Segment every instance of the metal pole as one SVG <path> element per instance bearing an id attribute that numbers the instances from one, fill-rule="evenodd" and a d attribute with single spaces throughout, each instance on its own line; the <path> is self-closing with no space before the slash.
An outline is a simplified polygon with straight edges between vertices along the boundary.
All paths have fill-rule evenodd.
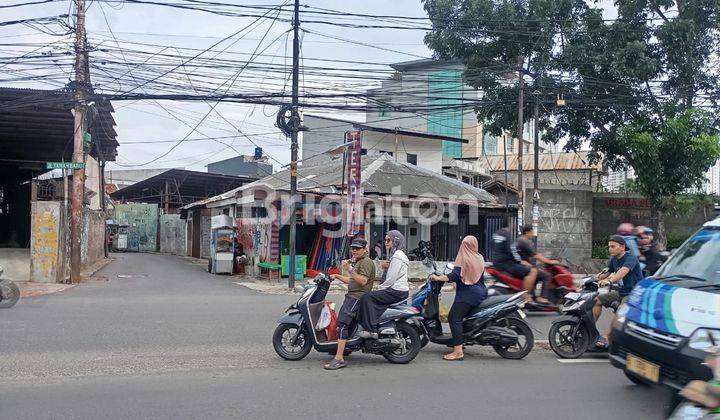
<path id="1" fill-rule="evenodd" d="M 536 235 L 534 241 L 535 249 L 537 249 L 537 239 L 539 220 L 539 128 L 538 124 L 539 112 L 539 100 L 536 95 L 533 114 L 534 142 L 534 164 L 533 173 L 534 177 L 533 182 L 533 197 L 532 220 L 533 228 Z"/>
<path id="2" fill-rule="evenodd" d="M 518 121 L 517 133 L 518 143 L 518 225 L 518 229 L 524 223 L 523 216 L 524 195 L 523 176 L 523 143 L 524 121 L 523 110 L 524 112 L 524 80 L 523 73 L 524 57 L 520 54 L 517 59 L 519 84 Z"/>
<path id="3" fill-rule="evenodd" d="M 395 162 L 397 162 L 398 156 L 398 127 L 395 127 L 395 133 L 394 137 L 395 143 L 394 158 Z"/>
<path id="4" fill-rule="evenodd" d="M 83 155 L 83 141 L 85 129 L 86 97 L 86 89 L 89 82 L 87 72 L 87 55 L 85 25 L 85 0 L 75 0 L 76 9 L 75 50 L 75 88 L 74 133 L 73 162 L 84 162 Z M 73 170 L 71 209 L 71 245 L 70 268 L 70 279 L 72 283 L 79 283 L 81 279 L 81 232 L 82 224 L 83 186 L 85 175 L 84 167 Z"/>
<path id="5" fill-rule="evenodd" d="M 506 214 L 509 213 L 508 182 L 508 178 L 507 157 L 507 137 L 504 137 L 503 145 L 504 179 L 504 193 Z"/>
<path id="6" fill-rule="evenodd" d="M 293 289 L 295 285 L 296 229 L 296 218 L 297 172 L 298 148 L 298 133 L 300 122 L 298 109 L 299 101 L 299 51 L 300 47 L 299 40 L 299 0 L 295 0 L 294 7 L 293 32 L 294 33 L 293 42 L 292 97 L 292 103 L 291 118 L 293 122 L 291 136 L 290 188 L 291 200 L 291 211 L 289 233 L 289 263 L 288 288 Z"/>

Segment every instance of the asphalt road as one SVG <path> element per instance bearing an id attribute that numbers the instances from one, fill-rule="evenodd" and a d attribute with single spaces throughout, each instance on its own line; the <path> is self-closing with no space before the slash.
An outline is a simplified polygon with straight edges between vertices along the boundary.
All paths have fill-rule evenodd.
<path id="1" fill-rule="evenodd" d="M 314 352 L 300 362 L 285 362 L 275 355 L 270 342 L 276 320 L 295 297 L 263 294 L 233 283 L 233 277 L 207 275 L 203 268 L 181 258 L 146 254 L 119 254 L 118 259 L 98 274 L 108 280 L 96 280 L 55 295 L 23 299 L 14 308 L 0 311 L 0 419 L 229 418 L 382 418 L 413 419 L 445 417 L 565 419 L 662 418 L 668 396 L 664 390 L 633 386 L 603 358 L 560 364 L 550 351 L 537 348 L 523 361 L 503 360 L 487 349 L 469 348 L 463 362 L 445 362 L 440 358 L 447 348 L 431 344 L 409 365 L 391 365 L 379 356 L 352 354 L 348 369 L 327 373 L 321 366 L 330 356 Z M 543 315 L 529 318 L 539 331 L 547 328 L 553 316 Z"/>

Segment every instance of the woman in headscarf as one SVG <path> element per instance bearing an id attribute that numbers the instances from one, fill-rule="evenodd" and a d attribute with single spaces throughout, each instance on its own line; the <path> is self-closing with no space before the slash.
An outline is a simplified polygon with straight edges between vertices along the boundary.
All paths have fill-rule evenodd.
<path id="1" fill-rule="evenodd" d="M 449 313 L 448 318 L 452 335 L 453 352 L 444 356 L 444 360 L 453 361 L 462 360 L 464 356 L 463 349 L 463 319 L 487 297 L 487 290 L 483 282 L 484 264 L 484 259 L 480 253 L 477 239 L 473 236 L 469 235 L 463 239 L 455 261 L 453 271 L 447 275 L 431 275 L 430 280 L 455 283 L 456 287 L 455 299 Z"/>
<path id="2" fill-rule="evenodd" d="M 383 273 L 382 281 L 377 290 L 364 294 L 360 301 L 359 317 L 363 330 L 358 335 L 364 338 L 377 338 L 378 321 L 383 312 L 390 306 L 403 301 L 407 299 L 409 294 L 408 275 L 409 260 L 404 251 L 405 247 L 405 238 L 398 230 L 390 230 L 385 237 L 385 245 L 389 261 L 387 266 Z"/>

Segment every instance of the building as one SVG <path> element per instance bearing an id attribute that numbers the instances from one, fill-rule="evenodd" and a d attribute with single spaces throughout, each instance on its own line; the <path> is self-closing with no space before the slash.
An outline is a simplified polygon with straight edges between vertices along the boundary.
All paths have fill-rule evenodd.
<path id="1" fill-rule="evenodd" d="M 342 119 L 306 114 L 303 119 L 303 124 L 307 130 L 303 131 L 302 146 L 302 165 L 322 164 L 328 160 L 327 151 L 340 147 L 345 141 L 345 133 L 352 131 L 361 131 L 363 136 L 362 143 L 362 154 L 369 156 L 381 154 L 387 154 L 399 162 L 405 162 L 420 166 L 438 173 L 442 173 L 443 159 L 443 148 L 446 143 L 468 144 L 466 139 L 434 134 L 395 127 L 390 128 L 374 123 L 363 123 Z"/>
<path id="2" fill-rule="evenodd" d="M 63 282 L 69 275 L 69 205 L 64 199 L 72 194 L 72 182 L 66 187 L 61 183 L 61 191 L 51 191 L 41 188 L 42 183 L 38 177 L 48 172 L 48 162 L 72 162 L 74 127 L 73 106 L 76 101 L 72 92 L 28 89 L 0 88 L 0 263 L 5 270 L 5 276 L 12 280 L 44 282 Z M 105 230 L 103 169 L 106 161 L 115 161 L 117 146 L 113 108 L 109 101 L 95 99 L 91 105 L 90 117 L 87 125 L 85 166 L 83 224 L 81 232 L 81 260 L 83 269 L 91 267 L 104 257 Z"/>
<path id="3" fill-rule="evenodd" d="M 482 98 L 482 93 L 465 83 L 463 74 L 466 67 L 460 62 L 423 59 L 390 65 L 396 71 L 392 77 L 382 82 L 382 87 L 367 91 L 372 100 L 381 104 L 380 110 L 368 110 L 365 120 L 369 124 L 392 129 L 396 127 L 443 136 L 466 139 L 467 143 L 461 143 L 447 141 L 443 143 L 442 154 L 444 158 L 470 158 L 485 155 L 503 154 L 503 148 L 507 148 L 507 154 L 518 154 L 519 142 L 506 133 L 501 136 L 494 136 L 484 132 L 483 124 L 478 122 L 475 110 L 477 104 Z M 523 137 L 524 153 L 532 153 L 533 121 L 530 119 L 525 122 Z M 411 104 L 419 111 L 415 112 L 397 112 L 398 107 L 406 107 Z M 557 147 L 543 142 L 540 148 L 553 150 Z"/>
<path id="4" fill-rule="evenodd" d="M 238 156 L 208 164 L 207 169 L 209 173 L 247 177 L 259 179 L 272 174 L 273 170 L 272 164 L 267 163 L 267 157 L 243 156 Z M 262 149 L 258 154 L 262 155 Z"/>
<path id="5" fill-rule="evenodd" d="M 361 181 L 363 217 L 360 232 L 371 244 L 381 240 L 389 229 L 398 229 L 406 235 L 408 249 L 414 249 L 421 239 L 433 243 L 436 257 L 440 260 L 455 257 L 462 238 L 468 234 L 476 235 L 483 251 L 487 250 L 490 238 L 503 218 L 508 214 L 504 205 L 499 203 L 495 197 L 484 190 L 444 176 L 432 170 L 395 159 L 387 154 L 362 156 L 360 177 Z M 227 214 L 234 218 L 244 249 L 255 262 L 276 261 L 287 252 L 289 227 L 284 222 L 287 210 L 280 198 L 269 204 L 264 201 L 273 193 L 287 193 L 289 189 L 289 169 L 215 197 L 187 205 L 181 209 L 181 217 L 187 218 L 189 226 L 196 218 L 201 218 L 200 224 L 207 224 L 211 215 Z M 308 268 L 325 270 L 334 253 L 341 253 L 344 234 L 340 222 L 329 223 L 324 219 L 314 218 L 320 214 L 340 214 L 342 208 L 330 205 L 324 200 L 331 199 L 338 203 L 344 203 L 343 185 L 347 185 L 343 175 L 343 158 L 327 159 L 324 165 L 303 165 L 299 168 L 297 189 L 302 198 L 299 216 L 303 222 L 298 224 L 297 237 L 298 255 L 306 256 Z M 444 205 L 447 213 L 440 214 L 440 220 L 430 221 L 422 219 L 414 213 L 414 208 L 425 209 L 428 193 Z M 270 208 L 276 208 L 275 218 L 265 219 Z M 328 230 L 340 235 L 327 235 Z"/>

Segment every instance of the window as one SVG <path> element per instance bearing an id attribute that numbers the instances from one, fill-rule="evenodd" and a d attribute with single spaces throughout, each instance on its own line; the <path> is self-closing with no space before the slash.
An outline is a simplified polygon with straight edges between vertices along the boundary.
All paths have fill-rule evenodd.
<path id="1" fill-rule="evenodd" d="M 487 134 L 485 134 L 483 141 L 483 153 L 486 155 L 497 155 L 497 137 Z"/>
<path id="2" fill-rule="evenodd" d="M 365 148 L 361 148 L 361 156 L 363 156 L 367 155 L 367 149 Z"/>
<path id="3" fill-rule="evenodd" d="M 379 153 L 385 153 L 389 155 L 389 156 L 393 156 L 394 154 L 394 153 L 389 151 L 379 150 Z"/>
<path id="4" fill-rule="evenodd" d="M 417 154 L 412 154 L 408 153 L 407 156 L 407 162 L 414 165 L 417 165 Z"/>
<path id="5" fill-rule="evenodd" d="M 509 152 L 513 152 L 514 140 L 512 137 L 506 137 L 506 150 Z"/>
<path id="6" fill-rule="evenodd" d="M 412 236 L 417 236 L 417 228 L 415 227 L 411 227 L 409 230 L 409 235 Z"/>
<path id="7" fill-rule="evenodd" d="M 470 184 L 470 177 L 464 176 L 462 176 L 462 181 L 463 183 Z"/>
<path id="8" fill-rule="evenodd" d="M 225 208 L 222 210 L 222 214 L 228 216 L 230 215 L 230 210 L 229 208 Z"/>

